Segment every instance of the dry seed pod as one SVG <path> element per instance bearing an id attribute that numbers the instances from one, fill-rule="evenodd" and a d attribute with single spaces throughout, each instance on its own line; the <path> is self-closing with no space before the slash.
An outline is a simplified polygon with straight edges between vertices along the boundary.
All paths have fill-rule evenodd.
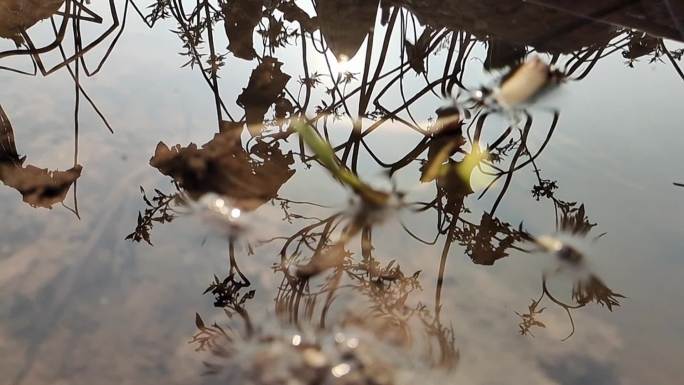
<path id="1" fill-rule="evenodd" d="M 550 67 L 538 57 L 534 57 L 513 70 L 505 77 L 500 86 L 494 92 L 493 97 L 499 105 L 505 108 L 511 108 L 528 101 L 534 97 L 544 89 L 548 84 L 551 78 L 552 73 Z"/>

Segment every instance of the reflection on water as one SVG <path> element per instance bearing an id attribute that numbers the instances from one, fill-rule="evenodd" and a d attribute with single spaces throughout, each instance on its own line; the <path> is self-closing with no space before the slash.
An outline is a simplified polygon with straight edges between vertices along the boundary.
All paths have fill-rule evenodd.
<path id="1" fill-rule="evenodd" d="M 81 218 L 77 197 L 90 201 L 80 231 L 94 234 L 85 241 L 77 235 L 54 235 L 81 250 L 70 262 L 53 261 L 66 251 L 53 249 L 50 274 L 34 274 L 50 288 L 43 302 L 19 277 L 30 279 L 41 258 L 19 259 L 20 240 L 9 239 L 0 280 L 3 290 L 0 334 L 12 341 L 0 349 L 21 351 L 8 366 L 0 366 L 12 383 L 122 383 L 121 378 L 78 368 L 90 366 L 83 357 L 59 370 L 39 362 L 45 354 L 66 351 L 77 337 L 62 337 L 53 325 L 72 327 L 68 312 L 88 312 L 95 346 L 113 344 L 113 348 L 89 354 L 132 355 L 141 343 L 121 346 L 112 333 L 127 331 L 108 326 L 83 289 L 97 292 L 107 315 L 155 320 L 158 326 L 140 325 L 143 334 L 162 329 L 149 357 L 136 358 L 164 370 L 129 369 L 125 382 L 146 383 L 381 384 L 442 383 L 455 376 L 468 383 L 500 382 L 504 375 L 534 383 L 627 383 L 634 370 L 589 369 L 608 361 L 614 345 L 610 324 L 631 301 L 601 273 L 596 252 L 607 230 L 589 217 L 590 206 L 564 194 L 563 174 L 546 173 L 546 159 L 566 117 L 564 105 L 546 105 L 571 85 L 602 80 L 591 76 L 600 63 L 617 59 L 632 76 L 646 76 L 641 68 L 651 64 L 684 80 L 681 68 L 684 8 L 679 2 L 605 1 L 354 1 L 199 1 L 113 2 L 0 0 L 0 67 L 9 79 L 65 73 L 71 84 L 59 91 L 73 98 L 72 163 L 66 172 L 19 154 L 9 111 L 0 106 L 0 180 L 33 207 L 53 208 L 60 204 Z M 81 104 L 116 136 L 127 128 L 112 124 L 103 105 L 121 103 L 117 85 L 93 98 L 86 90 L 86 79 L 107 79 L 108 62 L 127 41 L 127 23 L 144 32 L 133 36 L 174 36 L 182 59 L 176 71 L 192 71 L 203 104 L 212 104 L 213 137 L 200 147 L 190 141 L 169 146 L 165 127 L 149 127 L 156 148 L 129 143 L 125 151 L 149 158 L 149 164 L 122 166 L 103 150 L 100 168 L 81 167 L 80 152 L 99 146 L 79 143 L 83 133 Z M 202 302 L 201 290 L 170 292 L 176 281 L 205 272 L 206 262 L 196 260 L 173 272 L 184 253 L 219 254 L 216 247 L 205 248 L 210 234 L 218 234 L 227 255 L 226 267 L 211 266 Z M 83 168 L 101 176 L 124 175 L 118 191 L 107 181 L 91 199 L 75 189 Z M 87 258 L 109 248 L 137 259 L 111 274 L 115 262 Z M 108 192 L 131 201 L 113 206 L 90 230 L 88 220 L 105 205 L 100 197 Z M 506 335 L 517 331 L 540 340 L 519 339 L 500 349 L 488 334 L 503 326 Z M 183 335 L 197 353 L 183 356 L 168 340 Z M 510 361 L 510 350 L 518 356 L 499 371 L 483 372 L 481 362 Z M 193 219 L 209 226 L 188 228 L 202 243 L 190 246 L 183 236 Z M 150 274 L 165 283 L 154 293 L 137 274 Z M 534 357 L 535 344 L 553 346 L 546 357 Z M 19 215 L 12 197 L 1 197 L 10 214 Z M 116 227 L 115 208 L 131 222 Z M 205 301 L 222 310 L 221 316 L 209 315 Z M 46 322 L 33 323 L 31 316 L 46 311 Z M 126 65 L 147 60 L 142 49 Z M 121 308 L 109 307 L 109 297 L 120 297 Z M 180 353 L 183 366 L 165 364 Z M 175 111 L 151 111 L 159 120 Z M 138 266 L 158 254 L 153 267 Z M 473 263 L 457 266 L 459 255 Z M 72 190 L 73 207 L 63 203 Z M 575 357 L 568 367 L 562 357 Z M 596 313 L 601 308 L 617 314 Z"/>
<path id="2" fill-rule="evenodd" d="M 52 208 L 53 205 L 64 201 L 71 186 L 80 177 L 82 168 L 79 164 L 66 171 L 51 171 L 31 165 L 24 166 L 26 158 L 18 155 L 14 139 L 14 132 L 10 121 L 0 105 L 0 147 L 2 151 L 0 159 L 0 179 L 6 185 L 19 191 L 23 197 L 24 201 L 34 207 Z"/>

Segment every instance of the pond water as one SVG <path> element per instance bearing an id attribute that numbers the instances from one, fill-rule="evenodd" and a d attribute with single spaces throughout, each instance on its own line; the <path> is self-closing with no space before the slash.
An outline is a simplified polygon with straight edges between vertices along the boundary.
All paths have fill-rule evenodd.
<path id="1" fill-rule="evenodd" d="M 443 384 L 674 384 L 684 375 L 680 360 L 684 352 L 684 162 L 681 112 L 684 95 L 684 3 L 680 1 L 511 1 L 307 0 L 166 1 L 0 0 L 0 273 L 0 384 L 21 384 Z M 503 96 L 512 85 L 536 91 L 529 65 L 542 67 L 544 91 L 517 104 Z"/>

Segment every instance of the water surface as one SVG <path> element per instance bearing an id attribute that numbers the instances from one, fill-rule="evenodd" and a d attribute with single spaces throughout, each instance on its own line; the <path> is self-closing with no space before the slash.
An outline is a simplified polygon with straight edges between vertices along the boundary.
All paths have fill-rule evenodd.
<path id="1" fill-rule="evenodd" d="M 614 384 L 675 383 L 682 376 L 684 267 L 681 244 L 684 231 L 684 177 L 680 115 L 684 76 L 682 69 L 684 4 L 678 1 L 369 1 L 158 1 L 64 1 L 0 0 L 0 372 L 3 384 L 361 384 L 449 383 Z M 467 101 L 477 90 L 494 90 L 510 70 L 538 56 L 561 77 L 549 91 L 513 111 Z M 302 120 L 335 148 L 337 172 L 295 130 Z M 542 247 L 543 240 L 554 240 L 581 253 L 580 264 Z M 362 187 L 339 176 L 344 168 Z"/>

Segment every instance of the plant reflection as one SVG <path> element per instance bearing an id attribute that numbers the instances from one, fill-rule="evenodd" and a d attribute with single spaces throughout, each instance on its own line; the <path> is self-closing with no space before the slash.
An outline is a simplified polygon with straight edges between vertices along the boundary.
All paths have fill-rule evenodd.
<path id="1" fill-rule="evenodd" d="M 0 105 L 0 180 L 6 185 L 20 192 L 25 202 L 34 207 L 52 208 L 54 204 L 62 203 L 71 187 L 81 175 L 82 167 L 77 164 L 65 171 L 52 171 L 32 165 L 24 165 L 26 158 L 19 155 L 16 148 L 13 129 L 9 118 Z"/>
<path id="2" fill-rule="evenodd" d="M 172 221 L 182 208 L 212 192 L 243 211 L 254 211 L 267 202 L 279 202 L 287 221 L 298 229 L 290 234 L 261 235 L 255 246 L 234 233 L 229 233 L 229 273 L 215 275 L 207 291 L 228 316 L 238 315 L 246 332 L 216 323 L 209 326 L 197 314 L 194 346 L 234 360 L 245 342 L 269 357 L 282 361 L 290 353 L 314 369 L 307 383 L 319 383 L 332 374 L 365 373 L 343 342 L 335 341 L 332 350 L 325 347 L 326 334 L 318 331 L 304 344 L 306 330 L 362 330 L 371 333 L 379 343 L 407 349 L 421 345 L 420 360 L 436 367 L 453 368 L 460 357 L 455 334 L 442 311 L 448 260 L 455 243 L 477 265 L 491 265 L 510 255 L 552 251 L 561 263 L 571 259 L 565 254 L 543 247 L 542 239 L 496 215 L 516 175 L 527 169 L 538 179 L 530 192 L 534 200 L 549 199 L 553 204 L 557 232 L 585 236 L 597 225 L 589 221 L 584 204 L 557 199 L 558 181 L 543 178 L 538 163 L 560 120 L 560 114 L 523 107 L 511 122 L 492 119 L 497 111 L 482 103 L 463 105 L 446 99 L 461 92 L 473 92 L 463 82 L 465 72 L 474 71 L 472 61 L 477 46 L 487 49 L 484 69 L 512 71 L 535 51 L 548 74 L 554 69 L 566 81 L 585 80 L 598 61 L 620 51 L 631 67 L 642 55 L 667 56 L 679 74 L 680 52 L 667 50 L 664 41 L 604 21 L 597 23 L 534 3 L 509 5 L 510 11 L 531 19 L 542 19 L 545 23 L 513 30 L 492 22 L 484 32 L 473 20 L 502 17 L 473 2 L 449 3 L 455 15 L 478 15 L 446 18 L 427 10 L 427 2 L 409 5 L 398 1 L 382 1 L 378 12 L 382 28 L 375 28 L 378 2 L 317 1 L 313 17 L 294 1 L 256 2 L 202 1 L 190 6 L 178 1 L 157 1 L 145 19 L 150 26 L 169 18 L 177 24 L 188 66 L 198 69 L 213 92 L 219 133 L 203 147 L 159 144 L 149 164 L 173 179 L 177 192 L 144 199 L 147 206 L 129 240 L 149 242 L 153 223 Z M 387 261 L 374 256 L 373 231 L 392 215 L 374 215 L 376 211 L 435 214 L 434 238 L 425 240 L 403 222 L 404 232 L 418 242 L 435 246 L 443 238 L 432 304 L 416 299 L 422 291 L 422 271 L 406 273 L 399 264 L 406 256 Z M 272 270 L 280 279 L 275 298 L 275 312 L 281 321 L 301 333 L 291 338 L 262 330 L 249 315 L 250 301 L 258 294 L 237 264 L 236 245 L 246 242 L 250 255 L 269 245 L 279 245 L 279 257 Z M 319 216 L 297 211 L 323 204 L 290 200 L 278 194 L 295 173 L 295 160 L 308 169 L 316 162 L 352 191 L 359 204 L 350 208 Z M 547 300 L 565 310 L 575 333 L 572 312 L 593 302 L 614 310 L 623 296 L 609 289 L 595 273 L 588 272 L 574 282 L 569 303 L 558 299 L 549 288 L 550 280 L 560 274 L 561 268 L 542 274 L 542 294 L 520 316 L 520 333 L 527 335 L 536 327 L 544 327 L 542 301 Z M 434 185 L 434 198 L 426 202 L 409 200 L 404 191 L 379 191 L 358 176 L 361 156 L 367 156 L 390 176 L 409 173 L 417 183 Z M 251 76 L 234 104 L 245 113 L 236 120 L 221 95 L 219 78 L 231 56 L 253 62 Z M 399 128 L 416 133 L 416 146 L 395 161 L 385 161 L 373 150 L 368 136 L 377 131 Z M 296 94 L 278 49 L 295 44 L 302 48 Z M 342 314 L 331 314 L 335 302 L 349 292 L 367 305 Z M 589 12 L 588 19 L 627 17 L 629 7 Z M 419 104 L 433 103 L 435 95 L 442 105 L 430 119 L 416 119 Z M 490 209 L 475 213 L 469 201 L 493 195 Z M 221 52 L 216 26 L 222 22 L 229 42 L 226 52 Z M 341 141 L 332 139 L 341 126 L 346 126 L 349 137 Z M 339 17 L 349 13 L 348 28 L 339 29 Z M 207 365 L 210 372 L 218 372 L 225 363 Z M 363 63 L 357 72 L 347 65 L 356 60 Z M 400 53 L 398 63 L 389 57 L 393 49 Z M 286 150 L 294 136 L 298 150 Z M 533 146 L 532 136 L 543 138 L 540 145 Z M 245 143 L 241 141 L 244 128 L 251 138 Z M 389 383 L 366 379 L 352 383 Z M 394 194 L 401 204 L 388 204 Z M 314 68 L 314 55 L 323 66 Z M 426 338 L 415 338 L 419 329 Z M 264 378 L 261 383 L 278 383 Z"/>
<path id="3" fill-rule="evenodd" d="M 41 75 L 47 76 L 65 68 L 74 84 L 74 156 L 73 167 L 66 171 L 50 171 L 32 166 L 22 167 L 15 151 L 7 153 L 16 158 L 13 162 L 14 168 L 4 167 L 2 181 L 21 192 L 26 202 L 35 207 L 51 208 L 54 204 L 63 202 L 69 190 L 73 184 L 73 207 L 65 207 L 79 217 L 78 203 L 76 191 L 76 180 L 80 177 L 82 168 L 78 161 L 81 97 L 87 102 L 109 131 L 113 133 L 113 129 L 82 83 L 82 73 L 91 78 L 100 72 L 122 34 L 124 30 L 130 5 L 139 13 L 137 6 L 130 0 L 123 2 L 123 18 L 118 14 L 121 10 L 114 0 L 110 0 L 102 12 L 93 10 L 89 1 L 75 0 L 51 0 L 47 1 L 25 0 L 0 0 L 0 38 L 11 40 L 15 47 L 7 49 L 0 44 L 0 70 L 31 76 Z M 3 111 L 3 142 L 10 143 L 6 138 L 11 138 L 13 150 L 13 134 L 7 117 Z M 38 37 L 34 38 L 34 30 L 40 22 L 49 19 L 50 33 L 37 33 Z M 92 65 L 85 58 L 94 56 L 96 50 L 106 45 L 103 55 Z M 24 58 L 33 67 L 29 70 L 18 64 Z M 49 43 L 43 43 L 46 35 Z M 9 61 L 10 65 L 4 65 L 4 61 Z M 50 64 L 56 57 L 57 62 Z"/>
<path id="4" fill-rule="evenodd" d="M 650 15 L 663 13 L 642 2 L 584 4 L 575 11 L 550 6 L 546 1 L 514 1 L 504 5 L 499 0 L 447 2 L 318 0 L 312 8 L 300 1 L 197 1 L 158 0 L 143 13 L 133 0 L 117 4 L 111 0 L 103 16 L 90 9 L 90 3 L 76 0 L 30 1 L 18 14 L 7 11 L 16 0 L 0 0 L 0 35 L 17 47 L 0 52 L 0 58 L 28 57 L 33 69 L 28 71 L 3 66 L 2 70 L 45 76 L 65 67 L 75 83 L 75 135 L 78 138 L 78 101 L 82 95 L 107 124 L 106 120 L 81 86 L 81 72 L 89 76 L 99 73 L 126 26 L 130 6 L 152 28 L 167 22 L 174 23 L 174 33 L 181 39 L 184 68 L 197 69 L 213 93 L 218 133 L 203 146 L 158 143 L 149 164 L 173 180 L 174 192 L 155 190 L 153 196 L 141 188 L 145 206 L 127 239 L 151 244 L 154 223 L 170 223 L 208 195 L 219 206 L 252 214 L 267 203 L 278 203 L 287 221 L 297 229 L 287 234 L 259 234 L 261 240 L 253 246 L 238 231 L 227 234 L 229 271 L 215 274 L 206 291 L 230 318 L 237 314 L 245 332 L 215 323 L 207 325 L 198 313 L 193 344 L 222 358 L 233 356 L 247 340 L 267 351 L 266 356 L 280 359 L 289 352 L 301 358 L 310 371 L 300 375 L 309 384 L 344 378 L 348 383 L 393 383 L 385 367 L 375 367 L 367 359 L 383 362 L 374 352 L 365 356 L 354 334 L 363 330 L 374 338 L 369 340 L 407 350 L 419 346 L 421 359 L 432 367 L 454 368 L 460 356 L 450 314 L 443 311 L 449 256 L 458 248 L 476 265 L 491 266 L 503 258 L 543 251 L 557 259 L 558 267 L 541 275 L 542 294 L 518 314 L 520 334 L 531 335 L 535 328 L 544 328 L 544 303 L 564 310 L 575 334 L 573 312 L 592 303 L 613 310 L 624 296 L 610 289 L 597 274 L 584 267 L 584 255 L 554 238 L 533 235 L 501 214 L 501 208 L 517 176 L 528 170 L 536 179 L 531 198 L 552 203 L 556 233 L 585 237 L 597 226 L 588 217 L 585 205 L 556 197 L 560 182 L 542 176 L 539 157 L 553 138 L 561 116 L 522 102 L 513 119 L 500 120 L 496 113 L 505 108 L 483 102 L 496 90 L 467 84 L 465 75 L 485 71 L 505 74 L 497 85 L 499 88 L 531 61 L 544 66 L 544 85 L 555 75 L 565 83 L 587 79 L 599 61 L 619 52 L 629 68 L 643 59 L 650 63 L 667 62 L 683 80 L 680 64 L 684 50 L 672 50 L 668 39 L 682 39 L 670 23 L 647 23 L 633 16 L 637 3 Z M 62 173 L 24 164 L 15 147 L 11 121 L 0 108 L 0 180 L 18 190 L 31 206 L 51 207 L 63 200 L 82 172 L 79 164 Z M 239 267 L 238 247 L 245 243 L 250 254 L 274 244 L 280 250 L 271 271 L 280 281 L 274 296 L 274 312 L 298 337 L 272 335 L 249 315 L 250 302 L 259 293 Z M 406 236 L 439 249 L 434 298 L 428 303 L 421 296 L 430 264 L 421 271 L 408 271 L 400 265 L 408 256 L 396 254 L 391 260 L 374 256 L 373 232 L 385 223 L 400 220 Z M 354 207 L 318 214 L 312 208 L 326 208 L 320 204 L 281 197 L 281 190 L 297 174 L 317 165 L 354 194 Z M 370 166 L 384 170 L 393 183 L 398 175 L 409 175 L 417 186 L 430 187 L 431 195 L 427 202 L 411 198 L 411 186 L 395 187 L 391 192 L 372 187 L 361 177 Z M 371 139 L 382 138 L 378 132 L 400 130 L 414 134 L 414 147 L 392 160 L 382 159 L 382 149 Z M 226 103 L 221 88 L 233 59 L 247 62 L 252 72 L 232 105 Z M 392 214 L 430 214 L 436 219 L 429 238 Z M 46 46 L 35 43 L 30 31 L 39 20 L 49 19 L 54 37 Z M 566 300 L 552 292 L 551 283 L 567 271 L 577 272 Z M 341 315 L 333 314 L 333 305 L 349 292 L 364 304 Z M 87 65 L 86 54 L 103 45 L 105 53 L 94 67 Z M 85 24 L 102 25 L 106 18 L 111 24 L 99 33 L 87 34 Z M 460 94 L 481 95 L 472 104 L 454 100 Z M 58 64 L 45 65 L 45 54 L 59 52 Z M 490 198 L 490 206 L 479 210 L 472 201 Z M 331 333 L 337 327 L 347 333 L 330 343 Z M 508 20 L 536 20 L 512 27 Z M 302 51 L 294 58 L 282 49 Z M 263 377 L 260 383 L 279 383 Z M 311 338 L 303 335 L 311 327 Z"/>

